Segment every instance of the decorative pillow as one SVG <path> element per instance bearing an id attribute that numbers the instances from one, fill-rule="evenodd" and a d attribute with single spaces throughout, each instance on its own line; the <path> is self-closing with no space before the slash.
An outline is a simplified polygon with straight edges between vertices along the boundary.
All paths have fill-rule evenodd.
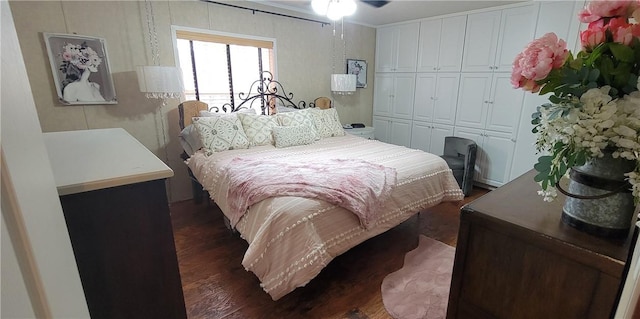
<path id="1" fill-rule="evenodd" d="M 242 113 L 251 114 L 256 114 L 256 112 L 254 109 L 242 108 L 232 113 L 217 112 L 205 110 L 201 110 L 199 113 L 200 118 L 201 117 L 205 117 L 218 116 L 232 114 L 238 114 Z"/>
<path id="2" fill-rule="evenodd" d="M 226 114 L 224 115 L 209 117 L 199 117 L 193 118 L 193 122 L 199 134 L 204 149 L 207 156 L 215 152 L 233 149 L 245 149 L 249 147 L 249 142 L 238 117 L 234 114 Z"/>
<path id="3" fill-rule="evenodd" d="M 297 111 L 293 112 L 279 113 L 276 114 L 278 121 L 281 126 L 292 126 L 305 125 L 309 126 L 316 139 L 320 138 L 315 127 L 315 123 L 313 115 L 309 109 L 304 109 Z"/>
<path id="4" fill-rule="evenodd" d="M 277 126 L 272 128 L 273 138 L 275 142 L 275 146 L 279 148 L 286 147 L 309 144 L 313 143 L 316 139 L 317 134 L 316 134 L 311 125 L 298 125 L 294 126 Z"/>
<path id="5" fill-rule="evenodd" d="M 191 157 L 198 149 L 202 148 L 202 143 L 200 137 L 197 130 L 194 125 L 189 125 L 180 132 L 179 137 L 179 141 L 185 152 Z"/>
<path id="6" fill-rule="evenodd" d="M 276 116 L 249 114 L 241 113 L 237 115 L 241 122 L 245 133 L 251 146 L 255 146 L 273 144 L 272 132 L 272 128 L 278 125 Z"/>
<path id="7" fill-rule="evenodd" d="M 344 130 L 340 121 L 339 116 L 335 108 L 331 108 L 329 109 L 311 109 L 314 118 L 315 126 L 319 135 L 323 138 L 327 137 L 344 136 L 345 134 Z"/>
<path id="8" fill-rule="evenodd" d="M 277 105 L 276 108 L 276 115 L 277 113 L 281 113 L 294 112 L 300 110 L 293 107 L 288 107 L 280 105 Z"/>

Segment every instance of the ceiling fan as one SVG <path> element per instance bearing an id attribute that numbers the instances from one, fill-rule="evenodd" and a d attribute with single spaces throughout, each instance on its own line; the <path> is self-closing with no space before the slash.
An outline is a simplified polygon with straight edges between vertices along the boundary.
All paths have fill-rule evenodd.
<path id="1" fill-rule="evenodd" d="M 360 0 L 360 1 L 377 8 L 383 7 L 391 1 L 385 0 Z"/>

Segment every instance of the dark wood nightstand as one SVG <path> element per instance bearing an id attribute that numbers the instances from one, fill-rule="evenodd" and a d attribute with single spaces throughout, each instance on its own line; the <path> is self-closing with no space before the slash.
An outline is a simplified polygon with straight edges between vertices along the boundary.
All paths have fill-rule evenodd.
<path id="1" fill-rule="evenodd" d="M 615 304 L 632 235 L 631 229 L 626 239 L 608 240 L 589 235 L 564 224 L 560 220 L 564 197 L 560 196 L 552 203 L 545 203 L 537 193 L 538 185 L 533 181 L 534 171 L 530 172 L 463 207 L 448 308 L 447 318 L 609 318 Z"/>

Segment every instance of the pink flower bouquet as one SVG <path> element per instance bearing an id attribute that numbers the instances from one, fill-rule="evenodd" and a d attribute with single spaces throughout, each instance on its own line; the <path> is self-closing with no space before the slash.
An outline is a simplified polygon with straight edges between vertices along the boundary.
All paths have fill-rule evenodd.
<path id="1" fill-rule="evenodd" d="M 637 162 L 635 169 L 627 174 L 636 203 L 640 203 L 640 87 L 638 79 L 640 72 L 640 25 L 629 20 L 640 21 L 640 1 L 591 1 L 579 14 L 579 21 L 590 24 L 580 35 L 582 49 L 575 57 L 567 50 L 565 42 L 551 32 L 528 44 L 524 50 L 516 56 L 513 66 L 511 81 L 514 87 L 542 95 L 549 94 L 549 103 L 540 106 L 533 116 L 533 132 L 537 134 L 536 149 L 542 154 L 534 168 L 539 172 L 534 179 L 540 183 L 545 200 L 552 200 L 555 196 L 555 185 L 571 167 L 583 165 L 592 158 L 603 157 L 603 151 L 611 152 L 614 158 L 620 157 Z"/>

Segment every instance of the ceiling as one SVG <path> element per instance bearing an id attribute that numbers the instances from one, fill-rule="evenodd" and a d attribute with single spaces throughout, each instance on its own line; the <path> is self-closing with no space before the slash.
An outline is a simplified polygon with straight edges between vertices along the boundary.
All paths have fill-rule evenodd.
<path id="1" fill-rule="evenodd" d="M 351 22 L 371 26 L 379 26 L 398 22 L 443 15 L 459 12 L 486 8 L 522 2 L 524 0 L 516 1 L 481 1 L 477 0 L 467 1 L 459 1 L 455 0 L 443 1 L 421 0 L 394 0 L 379 9 L 360 1 L 356 0 L 357 6 L 356 14 L 344 19 Z M 310 4 L 311 0 L 252 0 L 259 3 L 309 14 L 314 14 Z"/>

